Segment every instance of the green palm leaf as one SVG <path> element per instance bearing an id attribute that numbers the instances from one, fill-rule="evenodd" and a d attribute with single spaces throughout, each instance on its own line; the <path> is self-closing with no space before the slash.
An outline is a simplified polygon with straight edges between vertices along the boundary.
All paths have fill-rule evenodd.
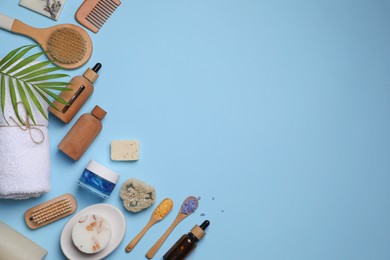
<path id="1" fill-rule="evenodd" d="M 9 85 L 10 95 L 12 103 L 12 106 L 15 112 L 15 114 L 20 123 L 22 123 L 24 126 L 24 122 L 20 117 L 20 116 L 17 103 L 17 99 L 15 87 L 13 81 L 13 80 L 10 76 L 8 82 Z"/>
<path id="2" fill-rule="evenodd" d="M 16 53 L 7 63 L 2 66 L 1 70 L 4 71 L 16 63 L 30 50 L 36 46 L 37 45 L 31 45 L 33 46 L 29 46 Z"/>
<path id="3" fill-rule="evenodd" d="M 49 65 L 53 63 L 52 61 L 46 61 L 44 62 L 38 63 L 34 65 L 28 67 L 13 75 L 14 77 L 21 77 L 21 78 L 22 79 L 30 78 L 31 77 L 40 75 L 42 74 L 40 74 L 29 76 L 31 74 L 29 74 L 28 73 L 35 74 L 39 72 L 41 72 L 38 70 Z M 46 70 L 51 69 L 57 70 L 61 69 L 58 67 L 51 67 L 53 68 L 44 69 Z M 44 74 L 51 72 L 51 70 L 41 73 Z M 21 76 L 24 76 L 22 78 Z M 40 70 L 42 71 L 44 70 Z M 25 77 L 24 75 L 26 75 Z"/>
<path id="4" fill-rule="evenodd" d="M 32 85 L 32 86 L 36 92 L 40 95 L 43 100 L 46 100 L 44 101 L 56 110 L 59 111 L 59 110 L 47 97 L 41 90 L 34 85 Z"/>
<path id="5" fill-rule="evenodd" d="M 11 74 L 16 71 L 20 69 L 25 66 L 34 61 L 47 52 L 39 52 L 39 53 L 32 55 L 22 60 L 6 72 L 9 74 Z"/>
<path id="6" fill-rule="evenodd" d="M 65 74 L 50 74 L 48 75 L 40 76 L 26 80 L 26 82 L 33 83 L 45 81 L 55 79 L 63 78 L 65 77 L 69 77 L 69 75 Z"/>
<path id="7" fill-rule="evenodd" d="M 27 84 L 23 82 L 21 83 L 23 83 L 33 102 L 37 108 L 44 117 L 47 121 L 48 120 L 48 116 L 43 108 L 35 94 L 33 92 L 32 88 Z"/>
<path id="8" fill-rule="evenodd" d="M 46 94 L 50 96 L 57 101 L 65 105 L 69 104 L 62 98 L 58 95 L 50 91 L 45 88 L 41 88 L 42 91 L 46 93 Z"/>
<path id="9" fill-rule="evenodd" d="M 1 104 L 1 109 L 3 117 L 7 123 L 8 123 L 4 115 L 5 105 L 6 95 L 5 78 L 5 77 L 2 73 L 0 81 Z"/>
<path id="10" fill-rule="evenodd" d="M 50 86 L 66 86 L 70 84 L 69 82 L 41 82 L 37 84 L 34 85 L 41 87 Z"/>
<path id="11" fill-rule="evenodd" d="M 18 105 L 19 103 L 23 104 L 27 114 L 33 123 L 37 124 L 33 111 L 34 106 L 47 121 L 49 117 L 42 106 L 42 102 L 46 102 L 50 106 L 58 110 L 50 99 L 50 97 L 67 106 L 67 102 L 60 96 L 52 91 L 67 91 L 72 89 L 66 87 L 71 83 L 62 81 L 50 81 L 68 77 L 68 74 L 56 73 L 51 73 L 60 70 L 58 66 L 48 67 L 53 61 L 46 61 L 35 64 L 35 60 L 42 56 L 46 52 L 39 52 L 23 58 L 27 53 L 38 45 L 27 45 L 18 48 L 12 51 L 3 58 L 0 62 L 0 80 L 1 110 L 4 117 L 6 101 L 6 95 L 10 94 L 11 104 L 18 121 L 22 124 L 26 122 L 20 117 Z"/>
<path id="12" fill-rule="evenodd" d="M 16 82 L 17 84 L 19 93 L 22 100 L 22 102 L 24 106 L 29 117 L 30 117 L 34 124 L 36 124 L 34 116 L 29 102 L 25 91 L 23 87 L 21 82 L 18 79 Z"/>
<path id="13" fill-rule="evenodd" d="M 42 88 L 54 90 L 63 91 L 72 91 L 72 89 L 67 87 L 63 87 L 51 86 L 46 86 L 42 87 Z"/>
<path id="14" fill-rule="evenodd" d="M 3 58 L 0 62 L 0 69 L 1 67 L 1 66 L 11 59 L 14 55 L 22 49 L 28 47 L 32 45 L 25 45 L 27 46 L 23 46 L 16 49 L 12 51 Z"/>

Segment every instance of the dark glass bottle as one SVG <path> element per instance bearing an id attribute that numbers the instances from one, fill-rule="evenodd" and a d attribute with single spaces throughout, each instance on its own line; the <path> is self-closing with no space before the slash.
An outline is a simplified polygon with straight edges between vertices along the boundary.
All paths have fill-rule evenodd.
<path id="1" fill-rule="evenodd" d="M 203 237 L 206 233 L 203 231 L 207 228 L 210 223 L 207 219 L 200 226 L 196 225 L 195 226 L 188 234 L 183 235 L 163 257 L 163 259 L 168 260 L 181 260 L 189 254 L 196 247 L 196 243 L 203 238 Z"/>

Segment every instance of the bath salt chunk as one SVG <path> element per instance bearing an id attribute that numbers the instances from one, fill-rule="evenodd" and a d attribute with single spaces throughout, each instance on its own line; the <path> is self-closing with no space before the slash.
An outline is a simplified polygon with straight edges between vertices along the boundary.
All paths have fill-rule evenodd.
<path id="1" fill-rule="evenodd" d="M 139 160 L 139 145 L 138 141 L 132 140 L 115 140 L 111 142 L 111 160 L 120 161 L 134 161 Z"/>
<path id="2" fill-rule="evenodd" d="M 131 178 L 124 182 L 121 189 L 120 194 L 121 199 L 123 200 L 123 204 L 126 210 L 133 212 L 138 212 L 150 207 L 150 206 L 154 204 L 156 199 L 156 195 L 155 188 L 143 182 L 133 178 Z"/>
<path id="3" fill-rule="evenodd" d="M 72 231 L 72 240 L 75 246 L 82 252 L 87 254 L 91 254 L 99 252 L 105 248 L 108 244 L 111 238 L 111 229 L 110 225 L 107 220 L 100 216 L 93 214 L 82 216 L 74 225 Z"/>

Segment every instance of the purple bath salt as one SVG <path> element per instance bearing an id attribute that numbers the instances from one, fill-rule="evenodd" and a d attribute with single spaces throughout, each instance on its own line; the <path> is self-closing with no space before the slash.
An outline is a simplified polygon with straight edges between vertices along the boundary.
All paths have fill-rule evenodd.
<path id="1" fill-rule="evenodd" d="M 181 213 L 184 214 L 188 215 L 192 213 L 196 210 L 198 206 L 198 202 L 197 198 L 193 197 L 188 197 L 183 203 L 181 207 Z"/>

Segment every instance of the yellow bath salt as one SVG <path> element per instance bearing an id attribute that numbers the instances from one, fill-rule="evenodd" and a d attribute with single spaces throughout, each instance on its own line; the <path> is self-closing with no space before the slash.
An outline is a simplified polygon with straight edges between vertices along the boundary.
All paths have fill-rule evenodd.
<path id="1" fill-rule="evenodd" d="M 155 210 L 154 214 L 158 217 L 161 218 L 165 217 L 171 210 L 173 207 L 173 201 L 171 199 L 167 198 L 163 200 Z"/>

